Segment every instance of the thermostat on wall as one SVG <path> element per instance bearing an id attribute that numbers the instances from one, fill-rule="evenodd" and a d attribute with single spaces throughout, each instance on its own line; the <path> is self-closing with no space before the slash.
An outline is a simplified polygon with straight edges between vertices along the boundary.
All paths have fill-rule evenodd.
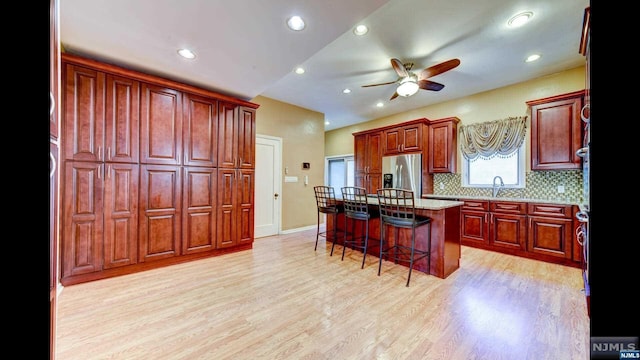
<path id="1" fill-rule="evenodd" d="M 310 163 L 308 162 L 303 162 L 302 167 L 304 169 L 310 169 Z"/>

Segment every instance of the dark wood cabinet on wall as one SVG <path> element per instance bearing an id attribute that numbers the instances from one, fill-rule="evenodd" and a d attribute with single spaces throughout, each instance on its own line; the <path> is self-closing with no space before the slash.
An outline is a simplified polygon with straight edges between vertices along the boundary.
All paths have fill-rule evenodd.
<path id="1" fill-rule="evenodd" d="M 383 149 L 384 155 L 395 155 L 405 153 L 413 153 L 423 151 L 423 144 L 426 130 L 426 126 L 421 122 L 414 122 L 403 125 L 386 128 L 382 131 L 383 137 Z"/>
<path id="2" fill-rule="evenodd" d="M 355 181 L 355 185 L 366 189 L 368 194 L 374 194 L 379 189 L 383 187 L 382 176 L 382 131 L 374 131 L 354 134 Z"/>
<path id="3" fill-rule="evenodd" d="M 255 110 L 259 105 L 218 94 L 210 91 L 73 55 L 63 54 L 64 116 L 62 120 L 64 167 L 62 203 L 62 283 L 66 285 L 139 271 L 233 251 L 251 248 L 253 240 L 253 207 L 255 143 Z"/>
<path id="4" fill-rule="evenodd" d="M 531 170 L 568 170 L 581 168 L 581 159 L 576 153 L 582 146 L 582 124 L 580 115 L 583 104 L 584 90 L 526 102 L 531 110 Z"/>
<path id="5" fill-rule="evenodd" d="M 429 156 L 428 169 L 429 173 L 455 173 L 457 160 L 457 127 L 460 120 L 454 117 L 430 121 L 429 130 L 428 152 Z"/>

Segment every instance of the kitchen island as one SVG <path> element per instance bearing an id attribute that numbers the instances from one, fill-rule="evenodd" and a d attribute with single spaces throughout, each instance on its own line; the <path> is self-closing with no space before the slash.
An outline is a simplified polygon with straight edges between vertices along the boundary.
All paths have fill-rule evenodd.
<path id="1" fill-rule="evenodd" d="M 416 214 L 430 217 L 432 220 L 430 228 L 431 234 L 431 258 L 430 269 L 426 258 L 420 260 L 414 263 L 414 269 L 444 279 L 459 268 L 461 252 L 460 219 L 461 206 L 465 203 L 461 201 L 426 199 L 415 199 Z M 379 242 L 375 240 L 380 239 L 380 218 L 374 218 L 369 221 L 369 245 L 368 254 L 379 257 Z M 416 229 L 416 246 L 420 249 L 426 249 L 428 240 L 427 233 L 428 225 Z M 341 232 L 345 230 L 345 214 L 339 214 L 337 224 L 339 233 L 337 243 L 342 245 L 343 237 Z M 409 245 L 410 240 L 410 229 L 399 229 L 399 240 L 401 244 Z M 370 211 L 378 211 L 378 202 L 376 197 L 368 197 Z M 328 241 L 332 241 L 333 220 L 327 226 Z M 386 230 L 385 239 L 393 241 L 394 231 Z M 356 236 L 361 236 L 360 225 L 356 224 Z M 351 220 L 348 221 L 349 229 L 351 229 Z M 407 267 L 408 264 L 401 263 Z"/>

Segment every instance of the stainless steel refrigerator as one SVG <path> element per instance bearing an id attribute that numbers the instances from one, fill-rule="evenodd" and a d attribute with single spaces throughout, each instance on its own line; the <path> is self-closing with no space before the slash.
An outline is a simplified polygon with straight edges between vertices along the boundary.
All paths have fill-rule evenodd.
<path id="1" fill-rule="evenodd" d="M 421 198 L 422 161 L 421 154 L 405 154 L 407 155 L 383 156 L 382 161 L 383 187 L 388 188 L 400 188 L 413 191 L 415 198 Z"/>

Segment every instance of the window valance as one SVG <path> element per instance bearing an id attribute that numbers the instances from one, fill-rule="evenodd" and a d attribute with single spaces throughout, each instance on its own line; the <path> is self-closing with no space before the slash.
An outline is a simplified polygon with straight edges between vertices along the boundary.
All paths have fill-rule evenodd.
<path id="1" fill-rule="evenodd" d="M 502 156 L 506 157 L 514 153 L 522 144 L 525 138 L 527 116 L 511 117 L 505 119 L 473 124 L 459 127 L 459 139 L 463 156 L 471 162 L 480 156 L 487 159 L 493 158 L 495 156 Z"/>

